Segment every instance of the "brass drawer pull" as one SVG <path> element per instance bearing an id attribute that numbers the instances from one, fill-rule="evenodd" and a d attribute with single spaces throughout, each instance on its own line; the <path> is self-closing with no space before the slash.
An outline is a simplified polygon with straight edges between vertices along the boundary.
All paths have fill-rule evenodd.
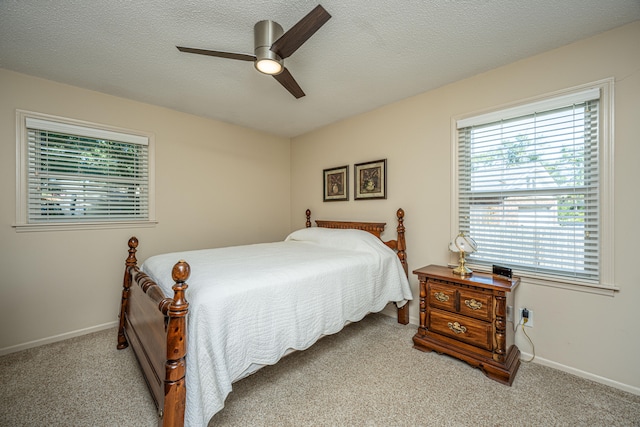
<path id="1" fill-rule="evenodd" d="M 465 300 L 465 305 L 471 309 L 473 310 L 477 310 L 482 308 L 482 303 L 473 299 L 469 300 Z"/>
<path id="2" fill-rule="evenodd" d="M 457 334 L 464 333 L 466 333 L 467 329 L 465 326 L 460 325 L 460 323 L 458 322 L 448 322 L 448 326 L 450 330 Z"/>
<path id="3" fill-rule="evenodd" d="M 435 295 L 434 295 L 437 300 L 441 302 L 446 302 L 449 300 L 449 296 L 447 295 L 442 292 L 436 292 Z"/>

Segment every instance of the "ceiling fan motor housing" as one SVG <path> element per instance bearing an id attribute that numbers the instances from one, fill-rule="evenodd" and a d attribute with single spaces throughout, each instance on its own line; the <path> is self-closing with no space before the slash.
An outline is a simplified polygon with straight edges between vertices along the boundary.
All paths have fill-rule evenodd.
<path id="1" fill-rule="evenodd" d="M 269 20 L 264 20 L 255 24 L 254 29 L 254 42 L 256 60 L 254 64 L 258 70 L 262 72 L 257 66 L 261 60 L 269 60 L 274 61 L 280 64 L 281 68 L 280 73 L 284 68 L 283 59 L 270 49 L 273 43 L 282 36 L 284 32 L 282 27 L 276 22 Z"/>

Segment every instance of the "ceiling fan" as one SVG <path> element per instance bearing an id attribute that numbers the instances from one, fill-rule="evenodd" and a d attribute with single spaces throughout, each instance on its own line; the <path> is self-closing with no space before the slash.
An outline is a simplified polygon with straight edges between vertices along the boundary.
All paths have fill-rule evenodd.
<path id="1" fill-rule="evenodd" d="M 191 53 L 253 62 L 257 70 L 265 74 L 273 75 L 276 80 L 296 98 L 305 96 L 304 92 L 284 65 L 284 59 L 290 56 L 332 17 L 320 4 L 285 33 L 280 25 L 274 21 L 264 20 L 256 23 L 254 27 L 255 54 L 249 54 L 210 50 L 176 46 L 181 52 Z"/>

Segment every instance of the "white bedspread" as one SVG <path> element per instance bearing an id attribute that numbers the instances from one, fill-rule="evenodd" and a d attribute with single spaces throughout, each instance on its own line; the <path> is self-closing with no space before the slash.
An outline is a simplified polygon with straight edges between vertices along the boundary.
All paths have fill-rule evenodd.
<path id="1" fill-rule="evenodd" d="M 182 258 L 190 264 L 191 270 L 186 297 L 189 303 L 188 324 L 188 347 L 186 381 L 187 389 L 185 426 L 206 426 L 211 417 L 222 408 L 234 382 L 251 366 L 274 364 L 290 349 L 301 350 L 308 348 L 322 336 L 339 332 L 346 323 L 358 321 L 369 313 L 380 311 L 391 301 L 403 304 L 412 298 L 409 284 L 397 255 L 378 239 L 364 231 L 327 229 L 314 227 L 296 231 L 281 242 L 164 254 L 149 258 L 141 268 L 159 284 L 167 296 L 173 295 L 171 269 Z"/>

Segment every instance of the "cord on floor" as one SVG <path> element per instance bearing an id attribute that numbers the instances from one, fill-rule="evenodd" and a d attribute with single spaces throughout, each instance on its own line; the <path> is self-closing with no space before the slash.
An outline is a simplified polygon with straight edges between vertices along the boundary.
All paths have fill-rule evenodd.
<path id="1" fill-rule="evenodd" d="M 522 330 L 525 336 L 526 336 L 530 343 L 532 348 L 532 355 L 531 359 L 527 360 L 522 360 L 522 361 L 527 363 L 533 361 L 535 357 L 535 347 L 531 339 L 526 332 L 525 327 L 526 322 L 527 324 L 528 318 L 526 317 L 522 319 L 523 321 L 521 327 L 522 325 Z"/>

